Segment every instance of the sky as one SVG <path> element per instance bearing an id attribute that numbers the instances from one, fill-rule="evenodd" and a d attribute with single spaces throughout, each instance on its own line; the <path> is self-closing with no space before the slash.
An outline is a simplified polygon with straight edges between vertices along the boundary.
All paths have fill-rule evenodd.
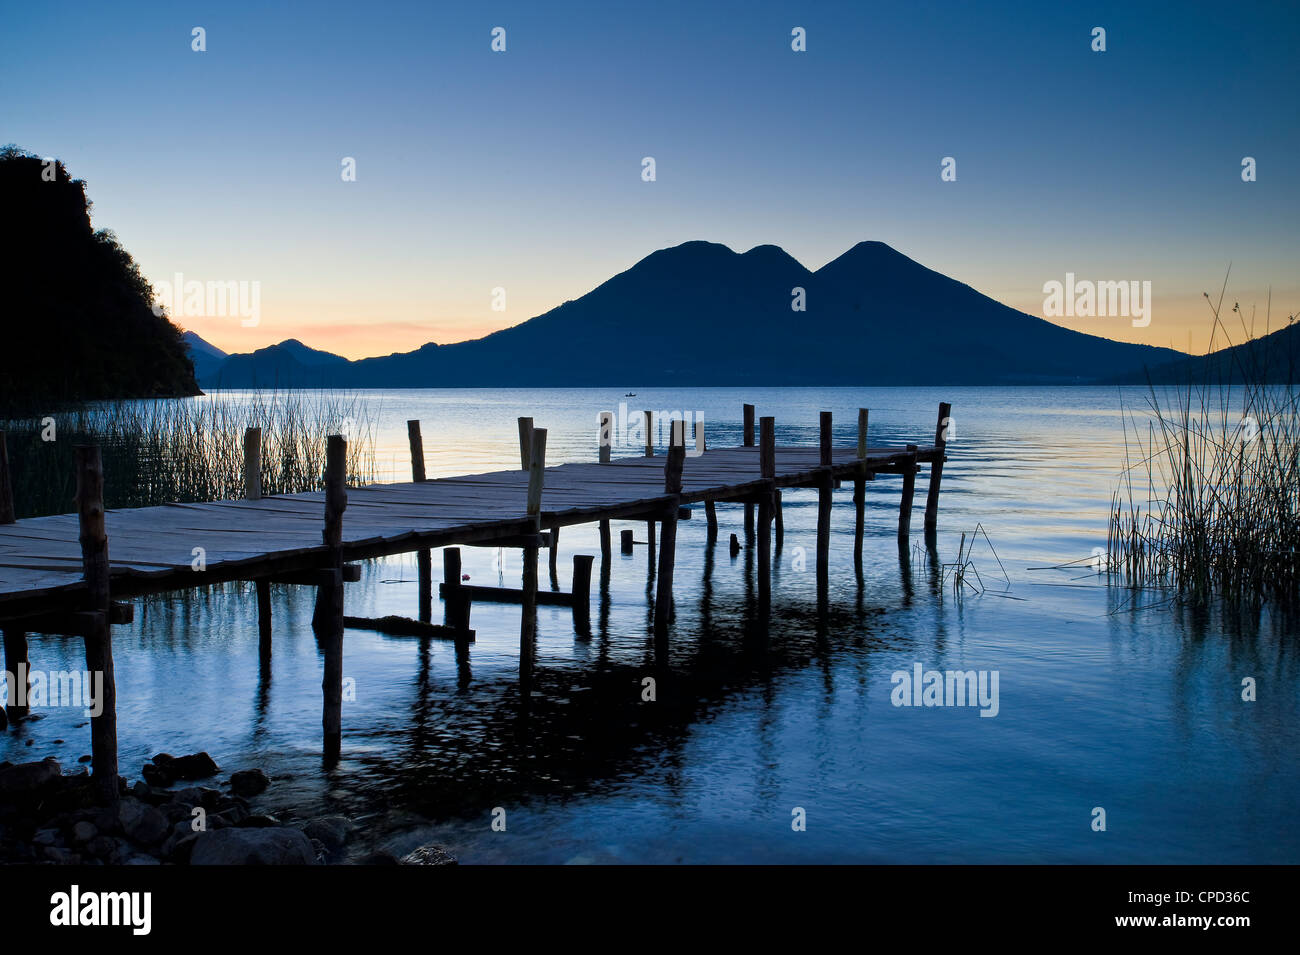
<path id="1" fill-rule="evenodd" d="M 1048 281 L 1150 281 L 1150 324 L 1137 328 L 1128 317 L 1052 317 L 1058 324 L 1107 337 L 1204 352 L 1211 318 L 1202 293 L 1224 285 L 1262 333 L 1270 294 L 1274 329 L 1300 310 L 1300 57 L 1300 5 L 1292 3 L 1047 4 L 803 3 L 361 3 L 297 5 L 223 3 L 6 4 L 0 36 L 0 141 L 61 159 L 94 200 L 93 225 L 114 231 L 151 281 L 237 282 L 257 291 L 257 314 L 172 315 L 223 350 L 244 351 L 292 338 L 354 358 L 479 337 L 580 296 L 657 249 L 703 238 L 739 250 L 775 243 L 814 270 L 860 241 L 874 238 L 1013 307 L 1043 317 Z M 1242 181 L 1242 158 L 1255 159 L 1256 181 Z M 940 178 L 943 158 L 955 159 L 955 181 Z M 655 158 L 655 181 L 643 180 L 643 158 Z M 792 50 L 794 28 L 805 30 L 806 51 Z M 505 51 L 492 50 L 495 27 L 505 29 Z M 204 29 L 205 51 L 192 50 L 194 27 Z M 1093 51 L 1095 27 L 1105 29 L 1105 51 Z M 355 159 L 355 181 L 344 181 L 344 158 Z"/>

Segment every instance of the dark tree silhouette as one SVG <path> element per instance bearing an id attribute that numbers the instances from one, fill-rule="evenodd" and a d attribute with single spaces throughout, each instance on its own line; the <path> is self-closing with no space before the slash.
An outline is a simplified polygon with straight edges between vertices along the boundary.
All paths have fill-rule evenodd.
<path id="1" fill-rule="evenodd" d="M 84 181 L 71 179 L 62 162 L 47 162 L 10 144 L 0 149 L 0 279 L 4 291 L 0 313 L 0 412 L 19 413 L 42 410 L 51 404 L 92 399 L 180 396 L 200 393 L 179 328 L 152 311 L 152 289 L 111 231 L 92 229 Z"/>

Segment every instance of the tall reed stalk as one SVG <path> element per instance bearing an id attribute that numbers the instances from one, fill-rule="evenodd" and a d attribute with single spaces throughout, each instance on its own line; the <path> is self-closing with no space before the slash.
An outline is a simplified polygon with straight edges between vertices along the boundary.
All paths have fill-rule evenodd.
<path id="1" fill-rule="evenodd" d="M 1125 418 L 1125 459 L 1120 484 L 1112 499 L 1105 569 L 1110 576 L 1135 587 L 1168 587 L 1175 598 L 1203 608 L 1216 601 L 1242 608 L 1257 608 L 1269 603 L 1293 609 L 1300 601 L 1300 422 L 1291 355 L 1284 384 L 1270 383 L 1270 369 L 1279 368 L 1279 356 L 1267 354 L 1264 340 L 1250 340 L 1232 352 L 1231 362 L 1204 360 L 1204 374 L 1162 389 L 1149 383 L 1144 422 L 1132 411 Z M 1210 305 L 1214 319 L 1211 340 L 1232 345 L 1221 317 L 1222 298 Z"/>
<path id="2" fill-rule="evenodd" d="M 348 436 L 348 480 L 351 485 L 375 480 L 375 423 L 361 398 L 335 392 L 280 392 L 224 393 L 192 399 L 132 400 L 94 403 L 42 417 L 0 421 L 0 430 L 7 431 L 15 505 L 19 518 L 70 512 L 75 491 L 74 449 L 77 444 L 99 444 L 103 453 L 106 507 L 119 508 L 240 498 L 244 494 L 243 437 L 246 427 L 262 428 L 261 480 L 264 494 L 294 493 L 322 488 L 327 435 L 342 432 Z"/>

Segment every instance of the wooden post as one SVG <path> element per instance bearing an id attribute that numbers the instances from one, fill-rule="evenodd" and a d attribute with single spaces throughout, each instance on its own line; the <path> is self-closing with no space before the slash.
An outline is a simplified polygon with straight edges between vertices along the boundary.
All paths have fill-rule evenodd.
<path id="1" fill-rule="evenodd" d="M 633 553 L 634 547 L 634 532 L 628 528 L 621 531 L 620 539 L 621 545 L 621 553 L 625 554 L 629 554 Z"/>
<path id="2" fill-rule="evenodd" d="M 536 632 L 537 582 L 538 545 L 530 542 L 523 549 L 522 606 L 520 637 L 520 664 L 521 692 L 525 701 L 530 700 L 534 645 Z M 527 513 L 533 524 L 533 535 L 540 534 L 540 517 L 545 465 L 547 429 L 532 429 L 529 453 L 529 480 L 527 496 Z"/>
<path id="3" fill-rule="evenodd" d="M 673 430 L 665 470 L 665 492 L 671 499 L 663 512 L 659 559 L 659 567 L 654 617 L 654 630 L 657 638 L 666 636 L 672 613 L 672 592 L 676 533 L 682 483 L 682 472 L 685 456 L 684 433 L 684 422 L 678 421 L 673 423 Z"/>
<path id="4" fill-rule="evenodd" d="M 560 527 L 557 524 L 550 529 L 548 549 L 548 554 L 549 572 L 553 586 L 558 586 L 558 540 Z"/>
<path id="5" fill-rule="evenodd" d="M 262 496 L 261 472 L 261 427 L 248 427 L 244 433 L 243 446 L 243 465 L 245 492 L 246 500 L 260 500 Z"/>
<path id="6" fill-rule="evenodd" d="M 418 615 L 420 622 L 431 623 L 432 610 L 431 549 L 422 548 L 416 551 L 418 590 Z M 426 481 L 426 472 L 420 420 L 411 418 L 407 423 L 413 483 L 422 483 Z"/>
<path id="7" fill-rule="evenodd" d="M 110 603 L 110 569 L 103 502 L 103 474 L 100 448 L 93 446 L 79 446 L 75 449 L 77 466 L 76 497 L 78 511 L 83 568 L 93 622 L 84 636 L 86 665 L 92 680 L 102 674 L 101 700 L 94 701 L 101 712 L 91 718 L 93 786 L 97 799 L 104 804 L 115 804 L 119 797 L 116 715 L 116 693 L 111 634 L 108 614 Z"/>
<path id="8" fill-rule="evenodd" d="M 599 463 L 604 464 L 610 463 L 615 415 L 611 412 L 601 412 L 599 419 L 598 446 Z M 611 555 L 610 525 L 608 520 L 600 520 L 599 525 L 601 548 L 602 567 L 607 563 Z"/>
<path id="9" fill-rule="evenodd" d="M 775 550 L 779 554 L 782 548 L 784 535 L 783 508 L 783 503 L 782 492 L 775 489 L 773 493 L 774 499 L 775 539 Z"/>
<path id="10" fill-rule="evenodd" d="M 645 425 L 645 457 L 654 457 L 653 430 L 653 416 L 652 411 L 647 410 L 643 412 Z"/>
<path id="11" fill-rule="evenodd" d="M 20 719 L 26 716 L 29 710 L 30 668 L 28 649 L 27 633 L 21 629 L 7 628 L 3 632 L 5 670 L 13 675 L 12 694 L 6 708 L 11 719 Z M 22 703 L 18 702 L 21 694 Z"/>
<path id="12" fill-rule="evenodd" d="M 0 525 L 14 524 L 16 520 L 11 478 L 7 453 L 6 433 L 0 430 Z"/>
<path id="13" fill-rule="evenodd" d="M 820 464 L 824 470 L 818 480 L 817 555 L 817 570 L 819 590 L 824 589 L 823 581 L 828 581 L 828 572 L 830 529 L 833 481 L 830 469 L 832 461 L 832 412 L 825 411 L 820 413 Z"/>
<path id="14" fill-rule="evenodd" d="M 321 538 L 327 549 L 326 573 L 318 590 L 318 605 L 321 609 L 318 637 L 323 651 L 323 715 L 324 751 L 328 761 L 337 758 L 341 750 L 341 717 L 343 662 L 344 601 L 342 571 L 342 521 L 347 502 L 345 485 L 346 475 L 346 439 L 341 435 L 328 435 L 326 452 L 324 527 Z"/>
<path id="15" fill-rule="evenodd" d="M 574 555 L 571 592 L 573 597 L 573 612 L 575 628 L 582 632 L 589 630 L 590 620 L 590 587 L 592 567 L 594 557 L 590 555 Z"/>
<path id="16" fill-rule="evenodd" d="M 530 470 L 530 455 L 534 430 L 533 417 L 518 417 L 518 425 L 520 450 L 521 470 Z"/>
<path id="17" fill-rule="evenodd" d="M 707 444 L 705 430 L 705 425 L 702 417 L 695 420 L 695 440 L 697 456 L 702 455 L 707 449 Z"/>
<path id="18" fill-rule="evenodd" d="M 443 588 L 444 610 L 444 622 L 447 627 L 463 630 L 469 630 L 470 606 L 470 598 L 463 588 L 461 552 L 458 547 L 448 547 L 443 549 L 443 567 L 444 575 Z"/>
<path id="19" fill-rule="evenodd" d="M 718 528 L 715 503 L 711 500 L 705 501 L 706 527 L 706 542 L 709 546 L 715 544 L 717 539 Z"/>
<path id="20" fill-rule="evenodd" d="M 910 536 L 910 523 L 914 492 L 916 465 L 916 457 L 917 445 L 909 444 L 906 449 L 912 453 L 907 460 L 903 475 L 902 495 L 900 502 L 898 529 L 898 540 L 900 548 L 906 549 Z"/>
<path id="21" fill-rule="evenodd" d="M 758 533 L 758 585 L 760 602 L 765 605 L 770 599 L 771 577 L 771 543 L 774 503 L 774 488 L 767 483 L 775 479 L 775 436 L 774 417 L 766 416 L 760 419 L 760 473 L 765 483 L 760 499 Z"/>
<path id="22" fill-rule="evenodd" d="M 611 412 L 601 412 L 599 416 L 598 445 L 598 459 L 600 464 L 608 464 L 611 460 L 611 453 L 615 415 Z"/>
<path id="23" fill-rule="evenodd" d="M 733 558 L 741 551 L 741 546 L 737 534 L 730 534 L 729 547 L 730 556 Z"/>
<path id="24" fill-rule="evenodd" d="M 742 434 L 743 446 L 752 447 L 755 443 L 754 438 L 755 406 L 747 403 L 743 405 L 743 423 Z M 747 541 L 752 540 L 754 535 L 754 506 L 752 502 L 746 502 L 744 516 L 744 530 Z"/>
<path id="25" fill-rule="evenodd" d="M 259 635 L 259 657 L 263 660 L 269 660 L 272 655 L 272 616 L 270 598 L 270 588 L 269 579 L 261 578 L 255 582 Z"/>
<path id="26" fill-rule="evenodd" d="M 426 481 L 426 474 L 420 422 L 417 418 L 407 421 L 413 481 L 418 483 Z"/>
<path id="27" fill-rule="evenodd" d="M 946 440 L 951 412 L 951 403 L 940 402 L 935 437 L 935 446 L 938 452 L 938 456 L 931 466 L 930 477 L 924 521 L 924 528 L 927 534 L 932 534 L 937 528 L 937 513 L 946 445 Z"/>
<path id="28" fill-rule="evenodd" d="M 854 478 L 854 496 L 855 518 L 854 541 L 854 558 L 855 568 L 861 569 L 865 521 L 865 458 L 868 452 L 868 434 L 869 410 L 861 407 L 858 412 L 858 426 L 857 457 L 861 460 Z"/>

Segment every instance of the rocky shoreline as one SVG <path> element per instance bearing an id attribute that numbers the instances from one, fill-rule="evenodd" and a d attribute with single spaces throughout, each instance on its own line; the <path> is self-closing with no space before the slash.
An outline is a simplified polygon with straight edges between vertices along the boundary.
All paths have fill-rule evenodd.
<path id="1" fill-rule="evenodd" d="M 0 864 L 132 865 L 308 865 L 340 863 L 358 825 L 343 815 L 323 815 L 304 822 L 284 823 L 273 815 L 257 811 L 252 802 L 272 784 L 263 770 L 254 767 L 231 773 L 222 789 L 196 783 L 213 780 L 222 770 L 206 752 L 176 757 L 161 752 L 142 767 L 142 780 L 131 783 L 119 776 L 121 796 L 116 808 L 96 805 L 88 769 L 83 764 L 67 775 L 55 758 L 19 764 L 0 763 Z M 392 865 L 457 865 L 457 860 L 441 845 L 424 845 L 400 858 L 381 849 L 349 861 L 353 864 Z"/>

